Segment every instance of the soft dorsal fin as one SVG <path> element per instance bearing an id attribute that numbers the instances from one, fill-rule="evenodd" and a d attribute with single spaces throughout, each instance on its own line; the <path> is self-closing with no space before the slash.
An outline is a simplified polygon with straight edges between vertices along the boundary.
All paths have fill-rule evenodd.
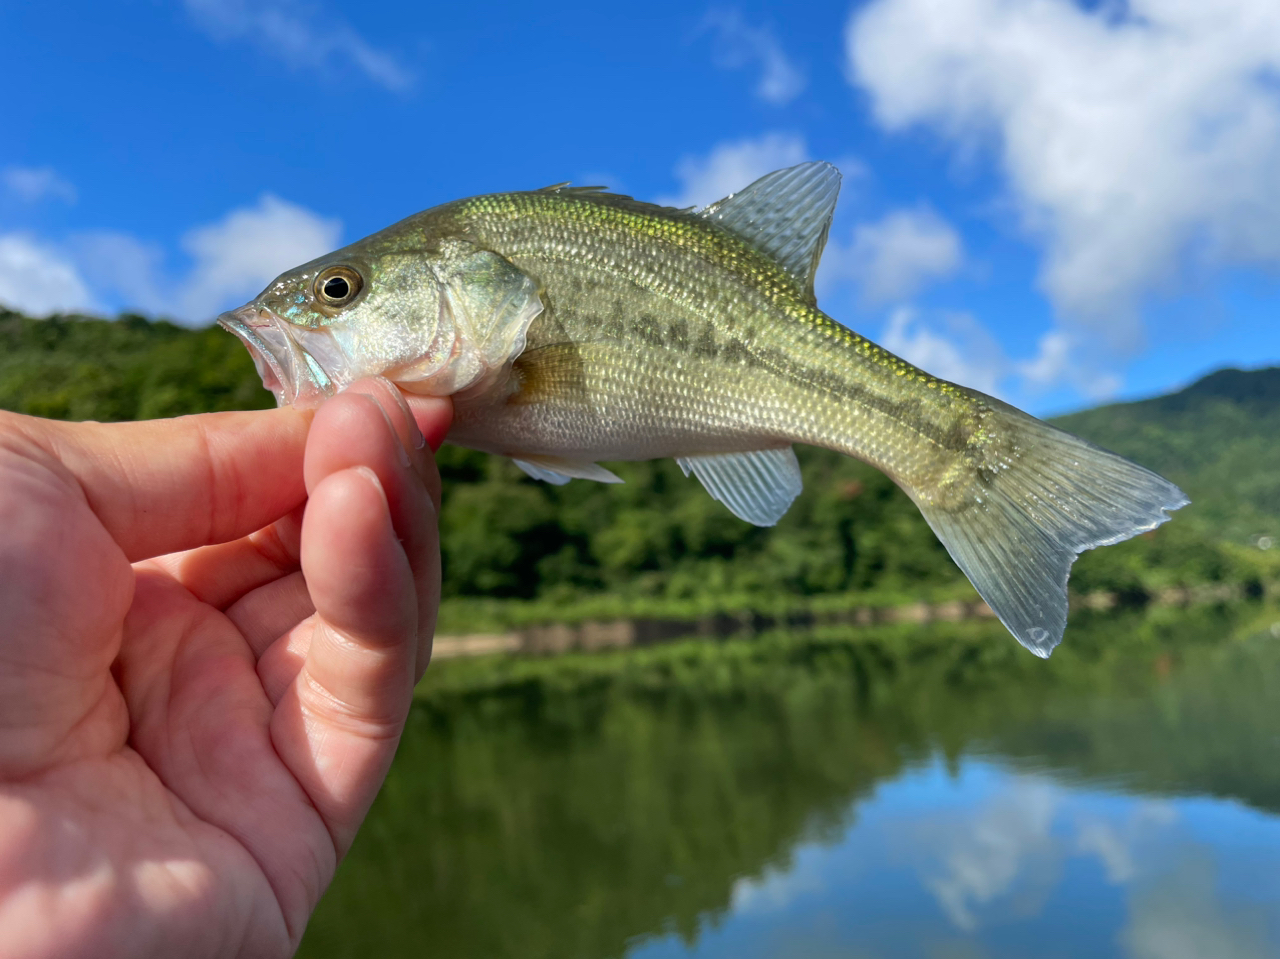
<path id="1" fill-rule="evenodd" d="M 768 174 L 742 190 L 708 206 L 699 214 L 736 234 L 788 270 L 812 299 L 813 279 L 831 224 L 841 179 L 838 168 L 827 162 L 810 162 Z"/>
<path id="2" fill-rule="evenodd" d="M 783 448 L 734 453 L 679 457 L 675 460 L 687 476 L 693 472 L 713 498 L 722 503 L 737 517 L 758 526 L 766 527 L 775 525 L 802 490 L 802 480 L 798 462 L 792 448 L 788 446 Z"/>

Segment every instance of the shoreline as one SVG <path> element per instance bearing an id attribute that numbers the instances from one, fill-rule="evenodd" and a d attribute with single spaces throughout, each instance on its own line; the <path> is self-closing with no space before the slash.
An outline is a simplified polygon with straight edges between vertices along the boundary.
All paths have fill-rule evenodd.
<path id="1" fill-rule="evenodd" d="M 545 623 L 502 632 L 436 635 L 431 659 L 440 660 L 491 655 L 552 656 L 567 653 L 638 647 L 693 638 L 719 639 L 756 634 L 782 627 L 802 629 L 827 626 L 922 625 L 938 622 L 950 623 L 995 618 L 987 604 L 976 597 L 970 600 L 951 600 L 932 603 L 922 602 L 893 606 L 865 606 L 833 611 L 798 609 L 781 615 L 748 610 L 693 617 L 641 617 L 588 620 L 575 623 Z M 1280 592 L 1280 583 L 1269 584 L 1257 593 L 1244 583 L 1168 588 L 1135 604 L 1114 591 L 1071 596 L 1071 608 L 1105 612 L 1127 604 L 1136 607 L 1187 606 L 1249 598 L 1259 599 Z"/>

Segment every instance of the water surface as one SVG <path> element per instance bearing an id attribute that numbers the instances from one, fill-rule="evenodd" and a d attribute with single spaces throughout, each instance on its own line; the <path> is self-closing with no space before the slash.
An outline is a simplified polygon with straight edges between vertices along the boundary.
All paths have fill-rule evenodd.
<path id="1" fill-rule="evenodd" d="M 783 636 L 529 663 L 453 664 L 433 676 L 413 716 L 389 781 L 303 942 L 303 956 L 572 957 L 926 957 L 1116 956 L 1137 959 L 1259 959 L 1280 954 L 1280 648 L 1270 629 L 1280 612 L 1248 607 L 1074 619 L 1068 643 L 1046 664 L 1018 650 L 998 627 L 974 624 Z"/>
<path id="2" fill-rule="evenodd" d="M 1280 955 L 1280 894 L 1275 873 L 1280 861 L 1280 820 L 1232 801 L 1143 798 L 1017 770 L 973 756 L 952 769 L 932 761 L 885 785 L 858 807 L 856 822 L 836 840 L 799 843 L 784 864 L 735 883 L 729 909 L 689 944 L 676 935 L 646 938 L 628 953 L 636 959 L 811 956 L 1203 957 L 1207 959 L 1259 959 Z"/>

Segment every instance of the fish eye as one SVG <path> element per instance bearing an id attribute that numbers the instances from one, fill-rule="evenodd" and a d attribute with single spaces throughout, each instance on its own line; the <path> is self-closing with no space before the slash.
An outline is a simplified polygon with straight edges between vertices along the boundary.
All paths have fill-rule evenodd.
<path id="1" fill-rule="evenodd" d="M 317 277 L 313 286 L 315 298 L 320 305 L 333 309 L 346 306 L 357 296 L 363 285 L 363 281 L 359 273 L 347 266 L 336 266 L 325 269 Z"/>

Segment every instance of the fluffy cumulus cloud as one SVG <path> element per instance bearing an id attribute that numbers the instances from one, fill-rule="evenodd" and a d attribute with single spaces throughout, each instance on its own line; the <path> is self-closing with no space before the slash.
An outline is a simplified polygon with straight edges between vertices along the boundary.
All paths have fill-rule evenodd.
<path id="1" fill-rule="evenodd" d="M 878 341 L 885 348 L 935 376 L 997 396 L 1001 395 L 1001 383 L 1010 371 L 1009 362 L 993 336 L 969 314 L 953 312 L 924 312 L 908 307 L 899 307 L 893 311 Z"/>
<path id="2" fill-rule="evenodd" d="M 775 132 L 756 138 L 720 143 L 706 157 L 686 156 L 678 163 L 675 173 L 682 186 L 679 194 L 660 198 L 657 202 L 676 207 L 703 206 L 742 189 L 769 172 L 804 162 L 809 159 L 807 146 L 803 138 L 790 134 Z"/>
<path id="3" fill-rule="evenodd" d="M 193 267 L 177 300 L 177 315 L 190 319 L 209 318 L 228 302 L 252 296 L 283 270 L 303 263 L 335 248 L 341 231 L 340 221 L 321 217 L 304 208 L 267 194 L 261 197 L 256 206 L 235 210 L 216 223 L 194 229 L 183 238 L 182 245 L 192 259 Z"/>
<path id="4" fill-rule="evenodd" d="M 169 282 L 163 273 L 165 253 L 158 245 L 144 242 L 131 235 L 109 231 L 85 232 L 73 237 L 69 245 L 80 270 L 89 286 L 98 291 L 112 304 L 124 309 L 155 315 L 175 316 Z"/>
<path id="5" fill-rule="evenodd" d="M 166 272 L 163 250 L 122 233 L 92 233 L 79 236 L 74 245 L 78 261 L 89 282 L 121 307 L 170 316 L 192 323 L 206 323 L 222 310 L 250 299 L 279 273 L 338 247 L 342 223 L 266 193 L 252 206 L 235 209 L 214 223 L 194 228 L 184 235 L 180 244 L 191 260 L 188 269 L 174 273 Z"/>
<path id="6" fill-rule="evenodd" d="M 757 97 L 769 104 L 781 106 L 791 102 L 802 93 L 806 85 L 806 77 L 786 54 L 772 31 L 765 26 L 753 27 L 745 22 L 739 10 L 715 10 L 707 16 L 706 25 L 714 37 L 713 57 L 716 64 L 724 69 L 756 68 L 759 72 L 754 91 Z"/>
<path id="7" fill-rule="evenodd" d="M 1101 339 L 1115 355 L 1129 354 L 1143 344 L 1137 309 L 1151 292 L 1169 288 L 1188 270 L 1203 271 L 1225 264 L 1280 265 L 1280 193 L 1274 186 L 1280 159 L 1280 5 L 1273 0 L 1142 0 L 1081 6 L 1068 0 L 875 0 L 852 17 L 846 36 L 850 77 L 869 92 L 877 119 L 891 131 L 925 124 L 967 149 L 993 144 L 1025 227 L 1046 245 L 1041 282 L 1063 319 L 1066 340 Z M 1045 342 L 1049 351 L 1072 345 L 1060 338 Z M 1046 352 L 1039 372 L 1047 374 L 1054 358 Z"/>
<path id="8" fill-rule="evenodd" d="M 0 183 L 8 194 L 28 203 L 33 203 L 48 199 L 55 199 L 67 203 L 75 203 L 78 194 L 73 185 L 48 166 L 34 167 L 9 166 L 0 171 Z"/>
<path id="9" fill-rule="evenodd" d="M 1251 902 L 1247 895 L 1233 902 L 1224 902 L 1214 861 L 1205 856 L 1203 849 L 1183 849 L 1173 864 L 1154 875 L 1143 876 L 1135 883 L 1129 907 L 1129 921 L 1118 938 L 1127 959 L 1262 959 L 1275 956 L 1275 944 L 1270 928 L 1274 921 L 1261 899 Z"/>
<path id="10" fill-rule="evenodd" d="M 1144 800 L 1136 803 L 1122 820 L 1082 815 L 1077 818 L 1077 849 L 1081 854 L 1094 854 L 1103 866 L 1108 882 L 1115 884 L 1128 884 L 1140 875 L 1139 862 L 1148 852 L 1145 846 L 1178 821 L 1178 814 L 1174 804 L 1160 800 Z"/>
<path id="11" fill-rule="evenodd" d="M 1032 390 L 1047 390 L 1060 384 L 1068 385 L 1090 400 L 1101 401 L 1113 396 L 1121 386 L 1120 376 L 1106 370 L 1108 358 L 1099 350 L 1097 341 L 1088 341 L 1077 329 L 1051 329 L 1040 337 L 1036 356 L 1017 363 L 1017 371 Z"/>
<path id="12" fill-rule="evenodd" d="M 877 221 L 857 224 L 848 243 L 829 242 L 822 258 L 818 280 L 819 287 L 827 290 L 844 281 L 854 281 L 866 301 L 879 304 L 909 299 L 927 284 L 953 275 L 963 261 L 962 239 L 953 227 L 927 206 L 893 210 Z M 757 137 L 719 143 L 707 155 L 682 157 L 674 170 L 681 187 L 678 194 L 661 197 L 656 202 L 677 207 L 703 206 L 737 192 L 768 173 L 811 159 L 805 139 L 791 133 L 771 132 Z M 863 175 L 862 163 L 852 157 L 838 164 L 846 180 Z"/>
<path id="13" fill-rule="evenodd" d="M 952 226 L 927 207 L 893 210 L 878 221 L 860 224 L 854 230 L 852 244 L 848 247 L 834 247 L 824 258 L 835 272 L 856 282 L 864 299 L 872 304 L 908 300 L 929 283 L 944 279 L 955 273 L 962 263 L 962 244 L 960 236 Z"/>
<path id="14" fill-rule="evenodd" d="M 1062 804 L 1062 792 L 1050 782 L 1020 776 L 1007 788 L 982 805 L 918 823 L 915 840 L 925 852 L 920 868 L 922 882 L 932 892 L 943 911 L 956 927 L 970 932 L 1006 907 L 1015 890 L 1025 898 L 1042 901 L 1052 886 L 1054 867 L 1062 855 L 1051 829 Z"/>
<path id="15" fill-rule="evenodd" d="M 38 316 L 61 312 L 92 311 L 97 306 L 83 278 L 68 255 L 55 247 L 26 234 L 0 234 L 0 305 Z"/>
<path id="16" fill-rule="evenodd" d="M 312 68 L 338 64 L 353 67 L 384 88 L 399 91 L 411 86 L 413 76 L 394 55 L 371 44 L 341 17 L 327 12 L 322 14 L 309 5 L 289 0 L 184 0 L 185 7 L 198 25 L 218 40 L 243 40 L 255 43 L 263 52 L 296 68 Z"/>

